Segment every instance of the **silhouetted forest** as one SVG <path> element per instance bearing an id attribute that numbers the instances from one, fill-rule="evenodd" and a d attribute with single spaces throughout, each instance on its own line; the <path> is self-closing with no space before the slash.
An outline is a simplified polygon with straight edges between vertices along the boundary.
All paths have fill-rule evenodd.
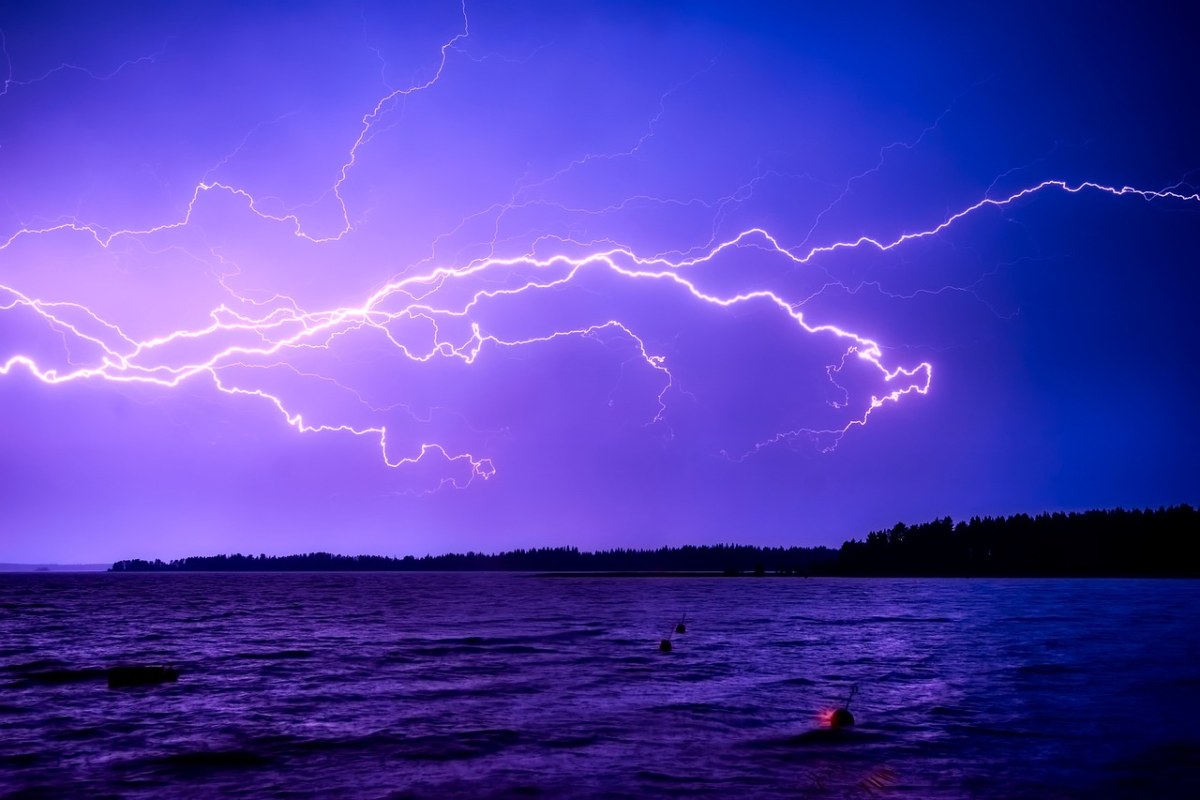
<path id="1" fill-rule="evenodd" d="M 491 554 L 470 552 L 397 558 L 364 555 L 354 556 L 337 555 L 324 552 L 285 556 L 223 555 L 185 558 L 168 562 L 138 560 L 118 561 L 110 571 L 428 571 L 611 572 L 620 571 L 643 572 L 766 572 L 768 568 L 774 572 L 808 572 L 817 565 L 835 560 L 838 551 L 823 547 L 759 547 L 740 545 L 689 546 L 649 550 L 619 549 L 584 553 L 573 547 L 523 549 Z"/>
<path id="2" fill-rule="evenodd" d="M 854 576 L 1117 576 L 1200 577 L 1200 512 L 1188 505 L 1153 510 L 1122 510 L 1045 514 L 1033 517 L 1021 514 L 1005 518 L 976 518 L 956 524 L 949 518 L 912 526 L 899 524 L 888 531 L 873 532 L 862 541 L 853 539 L 843 544 L 836 560 L 836 574 Z"/>
<path id="3" fill-rule="evenodd" d="M 516 550 L 492 554 L 470 552 L 419 557 L 347 556 L 322 552 L 283 556 L 236 554 L 185 558 L 167 562 L 136 559 L 115 562 L 111 572 L 203 571 L 489 571 L 544 572 L 688 572 L 734 575 L 899 576 L 1111 576 L 1200 577 L 1200 511 L 1184 505 L 1145 511 L 1119 510 L 977 518 L 956 524 L 949 518 L 911 526 L 899 524 L 887 531 L 871 532 L 864 540 L 850 539 L 837 550 L 824 547 L 760 547 L 736 545 L 665 547 L 652 550 L 620 549 L 584 553 L 573 547 Z"/>

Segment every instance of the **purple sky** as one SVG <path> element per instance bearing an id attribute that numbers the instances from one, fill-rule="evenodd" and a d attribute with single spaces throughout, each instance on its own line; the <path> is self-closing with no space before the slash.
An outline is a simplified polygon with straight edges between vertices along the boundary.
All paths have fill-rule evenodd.
<path id="1" fill-rule="evenodd" d="M 1198 501 L 1197 351 L 1200 137 L 1194 12 L 1010 3 L 980 12 L 955 5 L 811 12 L 746 3 L 450 3 L 147 5 L 5 7 L 0 19 L 0 561 L 94 561 L 239 551 L 417 553 L 571 544 L 586 548 L 693 543 L 832 544 L 899 521 Z"/>

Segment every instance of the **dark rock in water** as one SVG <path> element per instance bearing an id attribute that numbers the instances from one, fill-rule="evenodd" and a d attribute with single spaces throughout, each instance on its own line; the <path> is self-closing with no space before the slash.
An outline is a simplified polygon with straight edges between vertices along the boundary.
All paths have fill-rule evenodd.
<path id="1" fill-rule="evenodd" d="M 659 648 L 661 652 L 670 652 L 672 649 L 672 645 L 669 639 L 662 639 L 660 642 Z"/>
<path id="2" fill-rule="evenodd" d="M 853 715 L 847 708 L 839 708 L 833 712 L 830 718 L 830 727 L 834 729 L 853 726 L 855 722 Z"/>
<path id="3" fill-rule="evenodd" d="M 114 688 L 153 685 L 176 681 L 179 674 L 178 670 L 172 666 L 158 665 L 139 665 L 135 666 L 121 666 L 113 667 L 108 670 L 108 688 Z"/>
<path id="4" fill-rule="evenodd" d="M 682 621 L 675 626 L 675 632 L 681 634 L 686 632 L 686 626 Z"/>

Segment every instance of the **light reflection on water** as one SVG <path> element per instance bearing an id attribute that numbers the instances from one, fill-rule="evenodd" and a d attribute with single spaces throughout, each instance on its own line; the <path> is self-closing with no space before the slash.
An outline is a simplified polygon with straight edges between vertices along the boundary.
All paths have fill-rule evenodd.
<path id="1" fill-rule="evenodd" d="M 1091 797 L 1200 797 L 1200 640 L 1194 621 L 1200 582 L 1116 580 L 934 580 L 757 578 L 661 579 L 542 578 L 487 574 L 0 575 L 0 794 L 147 797 L 269 796 L 312 797 L 570 796 Z M 179 683 L 135 690 L 107 690 L 101 668 L 122 662 L 179 665 Z M 821 713 L 840 705 L 856 682 L 855 728 L 835 734 L 820 728 Z M 686 612 L 688 625 L 669 654 L 658 653 L 658 642 Z"/>

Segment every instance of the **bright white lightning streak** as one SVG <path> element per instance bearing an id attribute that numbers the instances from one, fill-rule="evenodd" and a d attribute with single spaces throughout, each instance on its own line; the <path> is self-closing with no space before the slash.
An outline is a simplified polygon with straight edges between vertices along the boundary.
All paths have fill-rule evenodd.
<path id="1" fill-rule="evenodd" d="M 761 228 L 748 229 L 698 256 L 674 261 L 657 256 L 644 258 L 625 248 L 614 248 L 579 258 L 565 256 L 486 258 L 461 267 L 440 267 L 386 284 L 359 305 L 307 313 L 294 308 L 276 309 L 258 318 L 240 315 L 223 306 L 211 312 L 211 324 L 195 330 L 183 329 L 139 341 L 78 303 L 44 302 L 6 286 L 0 286 L 8 295 L 0 310 L 27 307 L 55 328 L 99 347 L 104 352 L 98 363 L 65 371 L 41 368 L 32 357 L 16 354 L 0 365 L 0 375 L 22 366 L 40 381 L 51 385 L 89 378 L 170 388 L 204 374 L 223 394 L 256 396 L 271 403 L 291 426 L 301 432 L 338 432 L 376 438 L 383 462 L 392 468 L 415 463 L 430 455 L 469 465 L 471 477 L 488 478 L 496 471 L 490 459 L 466 453 L 451 453 L 437 443 L 421 443 L 401 457 L 390 453 L 387 427 L 308 423 L 301 414 L 290 411 L 282 397 L 263 390 L 231 386 L 222 381 L 219 370 L 247 359 L 274 357 L 291 348 L 328 346 L 329 337 L 355 329 L 380 330 L 408 359 L 419 362 L 449 357 L 473 364 L 487 346 L 518 347 L 595 334 L 604 329 L 617 330 L 636 345 L 641 360 L 664 377 L 654 421 L 661 420 L 666 407 L 664 398 L 674 382 L 664 356 L 653 354 L 635 331 L 618 320 L 521 339 L 505 339 L 486 332 L 473 320 L 469 339 L 457 344 L 439 338 L 435 319 L 451 317 L 470 318 L 471 312 L 484 301 L 567 285 L 587 269 L 602 269 L 629 281 L 664 281 L 680 288 L 696 301 L 722 307 L 761 301 L 786 314 L 803 333 L 831 335 L 846 342 L 846 356 L 855 355 L 878 370 L 886 384 L 896 382 L 896 390 L 871 397 L 865 412 L 839 429 L 783 431 L 753 446 L 751 452 L 795 436 L 827 437 L 834 443 L 851 428 L 865 425 L 874 411 L 913 392 L 924 395 L 929 389 L 933 365 L 925 361 L 911 368 L 886 366 L 879 343 L 832 324 L 810 324 L 794 304 L 767 288 L 723 296 L 706 292 L 687 276 L 686 272 L 752 240 L 798 264 L 806 264 L 822 254 L 864 247 L 886 251 L 909 242 L 935 236 L 970 215 L 988 207 L 1003 207 L 1041 191 L 1056 189 L 1071 193 L 1090 191 L 1155 200 L 1200 201 L 1200 194 L 1111 187 L 1088 182 L 1073 185 L 1051 179 L 999 199 L 984 198 L 927 229 L 905 233 L 887 242 L 866 236 L 795 253 Z M 201 360 L 173 365 L 148 364 L 149 357 L 171 343 L 233 333 L 253 334 L 262 344 L 227 346 Z M 440 306 L 428 299 L 445 284 L 517 268 L 530 269 L 536 276 L 515 287 L 478 290 L 456 307 Z M 389 322 L 420 317 L 434 321 L 435 334 L 428 350 L 417 352 L 395 340 L 386 328 Z M 112 338 L 87 333 L 63 312 L 79 312 Z M 162 228 L 145 231 L 125 231 L 103 238 L 91 231 L 103 247 L 117 235 L 146 235 Z M 406 298 L 399 310 L 382 310 L 381 305 Z M 47 230 L 18 232 L 15 236 L 51 233 Z"/>
<path id="2" fill-rule="evenodd" d="M 805 434 L 830 450 L 849 429 L 865 425 L 874 411 L 911 393 L 928 393 L 933 367 L 927 361 L 910 368 L 886 366 L 879 343 L 832 324 L 809 324 L 799 304 L 765 288 L 724 296 L 703 291 L 687 273 L 745 245 L 765 249 L 801 266 L 835 251 L 868 248 L 884 251 L 937 235 L 969 216 L 989 207 L 1000 209 L 1043 191 L 1057 190 L 1071 194 L 1097 192 L 1119 197 L 1200 202 L 1200 194 L 1168 189 L 1159 191 L 1048 179 L 1001 198 L 986 197 L 931 226 L 886 240 L 866 236 L 808 248 L 788 248 L 764 228 L 753 228 L 689 254 L 640 256 L 629 247 L 615 246 L 580 257 L 561 255 L 480 258 L 463 266 L 440 266 L 392 281 L 357 305 L 307 313 L 291 302 L 255 318 L 222 306 L 210 312 L 211 324 L 139 340 L 79 303 L 41 300 L 0 284 L 0 312 L 24 307 L 38 315 L 55 330 L 101 351 L 94 363 L 62 370 L 40 366 L 34 357 L 18 353 L 0 364 L 0 376 L 21 367 L 46 385 L 91 379 L 169 388 L 206 376 L 221 393 L 258 397 L 270 404 L 300 433 L 341 433 L 375 439 L 385 465 L 396 468 L 434 457 L 468 466 L 471 479 L 492 477 L 496 470 L 490 459 L 427 442 L 400 447 L 390 443 L 387 426 L 312 423 L 288 407 L 281 395 L 260 389 L 235 386 L 222 379 L 221 370 L 276 357 L 290 350 L 327 348 L 333 338 L 357 329 L 381 333 L 406 359 L 421 363 L 452 358 L 473 365 L 487 347 L 514 348 L 614 331 L 633 342 L 639 359 L 663 378 L 652 423 L 664 419 L 667 395 L 676 383 L 663 355 L 655 354 L 630 326 L 618 320 L 512 340 L 485 331 L 470 315 L 481 302 L 567 285 L 584 271 L 600 269 L 629 282 L 662 281 L 677 287 L 693 300 L 722 308 L 759 302 L 783 314 L 804 334 L 832 336 L 846 344 L 841 363 L 828 367 L 831 378 L 852 355 L 872 366 L 894 390 L 872 396 L 864 412 L 838 429 L 782 431 L 758 443 L 738 459 L 778 442 Z M 340 206 L 342 227 L 328 236 L 308 232 L 296 213 L 267 213 L 251 193 L 236 186 L 206 178 L 196 184 L 181 218 L 148 228 L 109 230 L 73 219 L 44 227 L 19 229 L 0 241 L 0 253 L 24 237 L 80 233 L 107 250 L 117 239 L 147 237 L 189 226 L 201 198 L 216 191 L 239 199 L 257 218 L 289 227 L 294 235 L 315 245 L 340 240 L 354 229 L 342 190 L 376 124 L 398 99 L 433 87 L 444 75 L 450 53 L 470 32 L 464 4 L 461 30 L 440 47 L 436 70 L 429 80 L 387 93 L 367 112 L 329 191 Z M 447 284 L 516 269 L 528 270 L 536 276 L 513 288 L 479 290 L 457 306 L 438 305 L 432 298 Z M 167 347 L 180 342 L 198 342 L 232 335 L 246 336 L 254 341 L 218 348 L 205 357 L 182 363 L 153 363 Z M 425 318 L 433 325 L 433 336 L 428 348 L 419 352 L 393 338 L 388 323 Z M 443 339 L 436 320 L 447 318 L 471 319 L 471 336 L 458 344 Z M 11 64 L 4 88 L 33 81 L 13 82 Z M 399 309 L 383 309 L 399 301 Z"/>

